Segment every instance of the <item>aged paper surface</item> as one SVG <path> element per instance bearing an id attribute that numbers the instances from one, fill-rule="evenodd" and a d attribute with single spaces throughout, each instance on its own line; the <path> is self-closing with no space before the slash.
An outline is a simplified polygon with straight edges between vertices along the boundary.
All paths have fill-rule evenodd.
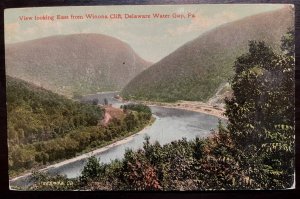
<path id="1" fill-rule="evenodd" d="M 9 171 L 11 189 L 18 190 L 195 190 L 287 189 L 295 187 L 294 120 L 295 103 L 294 56 L 294 6 L 285 4 L 215 4 L 187 5 L 94 6 L 22 8 L 5 10 L 5 51 L 8 127 Z"/>

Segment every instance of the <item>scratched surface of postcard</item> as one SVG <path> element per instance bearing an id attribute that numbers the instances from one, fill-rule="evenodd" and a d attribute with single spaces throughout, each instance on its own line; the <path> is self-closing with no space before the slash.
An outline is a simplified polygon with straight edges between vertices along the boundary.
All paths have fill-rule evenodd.
<path id="1" fill-rule="evenodd" d="M 294 114 L 295 110 L 294 47 L 294 6 L 285 4 L 205 4 L 201 5 L 158 5 L 18 8 L 5 10 L 5 53 L 8 125 L 7 130 L 8 136 L 10 188 L 14 190 L 104 190 L 193 190 L 290 189 L 295 187 L 295 147 Z"/>

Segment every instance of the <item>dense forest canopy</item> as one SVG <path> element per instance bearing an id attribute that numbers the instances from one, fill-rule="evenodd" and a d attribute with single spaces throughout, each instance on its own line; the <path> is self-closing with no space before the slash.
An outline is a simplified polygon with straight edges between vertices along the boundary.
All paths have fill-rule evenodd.
<path id="1" fill-rule="evenodd" d="M 8 132 L 9 144 L 13 145 L 18 144 L 24 144 L 31 143 L 35 141 L 43 141 L 64 135 L 67 132 L 80 126 L 93 126 L 97 125 L 98 121 L 102 119 L 104 111 L 98 107 L 72 101 L 64 97 L 46 90 L 42 88 L 31 85 L 23 81 L 7 76 L 7 95 L 8 127 Z"/>

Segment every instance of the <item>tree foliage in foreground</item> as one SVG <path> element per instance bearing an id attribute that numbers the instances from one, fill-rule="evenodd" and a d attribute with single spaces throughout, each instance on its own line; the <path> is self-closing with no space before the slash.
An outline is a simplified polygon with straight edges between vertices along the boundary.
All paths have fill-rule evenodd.
<path id="1" fill-rule="evenodd" d="M 228 129 L 232 135 L 232 139 L 236 146 L 237 151 L 239 155 L 239 160 L 243 166 L 243 170 L 258 184 L 258 188 L 268 189 L 269 188 L 280 188 L 289 187 L 293 184 L 294 166 L 294 109 L 295 105 L 294 101 L 295 93 L 294 68 L 294 50 L 293 31 L 289 31 L 287 35 L 282 39 L 282 50 L 285 52 L 281 54 L 276 54 L 272 49 L 266 46 L 264 42 L 250 42 L 249 47 L 249 53 L 245 54 L 237 59 L 235 63 L 235 75 L 232 81 L 232 88 L 234 92 L 234 98 L 227 100 L 226 114 L 229 120 Z"/>

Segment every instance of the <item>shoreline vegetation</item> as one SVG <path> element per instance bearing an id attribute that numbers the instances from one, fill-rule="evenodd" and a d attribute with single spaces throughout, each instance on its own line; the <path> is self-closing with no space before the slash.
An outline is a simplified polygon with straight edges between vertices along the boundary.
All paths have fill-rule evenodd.
<path id="1" fill-rule="evenodd" d="M 192 102 L 185 101 L 181 101 L 178 103 L 164 103 L 161 107 L 177 109 L 185 110 L 202 113 L 209 115 L 215 116 L 219 118 L 225 119 L 229 119 L 225 116 L 224 115 L 225 109 L 221 108 L 215 108 L 212 106 L 208 104 L 202 102 L 198 102 L 190 101 Z M 144 103 L 147 104 L 149 106 L 157 106 L 157 104 L 156 103 L 150 104 L 152 103 Z"/>
<path id="2" fill-rule="evenodd" d="M 131 140 L 135 136 L 143 133 L 142 131 L 150 126 L 155 122 L 156 118 L 152 116 L 148 124 L 143 127 L 132 132 L 123 137 L 117 138 L 109 142 L 105 145 L 87 150 L 82 151 L 82 152 L 77 154 L 75 157 L 56 162 L 53 163 L 47 166 L 42 168 L 38 168 L 24 172 L 22 175 L 17 176 L 13 176 L 9 181 L 14 181 L 19 179 L 25 177 L 32 175 L 33 171 L 37 170 L 40 171 L 45 171 L 51 168 L 59 167 L 72 162 L 78 161 L 103 152 L 114 147 L 118 145 L 123 144 Z M 135 100 L 131 103 L 142 104 L 148 106 L 159 106 L 159 107 L 175 109 L 197 112 L 218 117 L 218 118 L 227 119 L 227 117 L 223 115 L 225 109 L 218 107 L 217 108 L 213 106 L 203 102 L 191 101 L 180 101 L 173 103 L 163 102 L 145 101 Z M 118 99 L 118 101 L 126 103 L 128 100 Z M 109 91 L 104 93 L 110 93 L 115 91 Z"/>
<path id="3" fill-rule="evenodd" d="M 142 105 L 138 105 L 119 109 L 108 106 L 99 106 L 92 104 L 77 102 L 21 80 L 9 76 L 7 77 L 8 121 L 8 136 L 9 158 L 9 178 L 13 179 L 18 176 L 34 170 L 38 170 L 63 160 L 69 159 L 86 152 L 101 147 L 108 145 L 125 137 L 139 131 L 151 122 L 151 112 L 150 108 Z M 108 122 L 103 122 L 105 112 L 112 114 Z"/>
<path id="4" fill-rule="evenodd" d="M 198 101 L 185 101 L 181 100 L 176 102 L 164 102 L 146 101 L 138 100 L 134 100 L 130 102 L 139 103 L 148 106 L 159 106 L 165 108 L 170 108 L 184 110 L 202 113 L 218 117 L 218 118 L 227 119 L 229 119 L 224 115 L 225 109 L 217 105 L 211 105 L 207 103 Z M 122 100 L 121 98 L 120 102 L 127 102 L 127 100 Z"/>
<path id="5" fill-rule="evenodd" d="M 113 147 L 127 142 L 137 135 L 141 133 L 146 128 L 151 125 L 155 122 L 155 118 L 152 116 L 150 121 L 143 128 L 139 128 L 130 133 L 125 135 L 126 136 L 119 137 L 113 140 L 108 142 L 102 146 L 86 149 L 81 152 L 76 153 L 75 157 L 57 161 L 44 165 L 36 167 L 32 169 L 21 172 L 20 175 L 10 175 L 10 181 L 14 181 L 24 177 L 30 176 L 35 170 L 41 171 L 45 171 L 51 168 L 61 166 L 69 163 L 74 162 L 105 151 Z M 193 101 L 178 101 L 173 103 L 163 102 L 147 101 L 135 100 L 130 102 L 137 104 L 141 104 L 147 106 L 159 106 L 159 107 L 175 109 L 190 111 L 202 113 L 218 117 L 218 118 L 227 119 L 224 115 L 224 108 L 213 106 L 203 102 Z M 120 98 L 114 98 L 117 100 L 124 103 L 129 102 Z M 101 93 L 111 93 L 117 91 L 108 91 L 106 92 L 98 92 Z M 92 95 L 93 94 L 88 94 L 84 96 Z"/>
<path id="6" fill-rule="evenodd" d="M 160 102 L 135 100 L 130 102 L 138 104 L 142 104 L 148 106 L 157 106 L 165 108 L 169 108 L 183 110 L 196 112 L 214 116 L 224 119 L 228 119 L 224 114 L 225 109 L 218 107 L 217 108 L 213 106 L 203 102 L 191 101 L 180 101 L 172 103 L 164 102 Z M 145 128 L 138 129 L 130 133 L 123 137 L 118 138 L 115 140 L 108 142 L 107 145 L 91 149 L 87 151 L 83 150 L 80 154 L 79 152 L 76 157 L 71 158 L 56 162 L 53 163 L 44 168 L 38 168 L 37 171 L 45 171 L 51 168 L 56 167 L 62 166 L 66 164 L 87 158 L 90 156 L 99 154 L 118 145 L 123 144 L 131 140 L 133 137 L 142 133 L 142 131 L 150 126 L 154 123 L 156 119 L 152 116 L 148 124 L 143 127 Z M 15 176 L 9 181 L 14 181 L 20 178 L 26 177 L 31 175 L 34 170 L 33 170 L 28 173 L 28 170 L 26 173 L 16 177 Z M 118 100 L 125 103 L 128 102 L 127 100 L 119 99 Z M 115 91 L 109 91 L 105 93 L 111 93 Z"/>
<path id="7" fill-rule="evenodd" d="M 27 177 L 33 174 L 33 172 L 37 170 L 41 172 L 43 171 L 47 171 L 49 169 L 54 168 L 78 161 L 89 157 L 103 152 L 112 148 L 118 145 L 123 144 L 129 141 L 134 137 L 137 135 L 142 134 L 144 129 L 148 128 L 150 126 L 154 123 L 156 119 L 155 117 L 151 117 L 150 121 L 145 126 L 138 128 L 124 136 L 115 139 L 107 143 L 106 145 L 95 148 L 92 149 L 87 151 L 83 151 L 76 156 L 75 157 L 55 162 L 43 168 L 32 169 L 32 170 L 27 171 L 20 175 L 9 179 L 10 183 L 11 182 L 15 181 L 21 178 Z"/>
<path id="8" fill-rule="evenodd" d="M 35 170 L 41 171 L 45 171 L 51 168 L 55 168 L 69 163 L 78 161 L 103 152 L 114 147 L 118 145 L 123 144 L 131 140 L 135 136 L 141 134 L 143 130 L 150 126 L 155 122 L 156 118 L 152 116 L 150 121 L 143 128 L 139 128 L 128 134 L 124 136 L 120 137 L 108 142 L 102 146 L 97 147 L 88 149 L 77 153 L 75 157 L 63 160 L 55 161 L 47 165 L 43 165 L 42 167 L 37 167 L 33 169 L 22 172 L 21 175 L 16 176 L 12 176 L 9 181 L 14 181 L 24 177 L 30 176 Z M 213 106 L 203 102 L 193 101 L 180 101 L 172 103 L 165 102 L 145 101 L 137 100 L 132 101 L 132 103 L 137 104 L 142 104 L 150 107 L 153 106 L 159 106 L 159 107 L 175 109 L 197 112 L 218 117 L 218 118 L 227 119 L 227 117 L 223 115 L 225 109 L 218 107 Z M 114 98 L 123 103 L 129 102 L 126 100 Z M 107 92 L 100 92 L 103 93 L 111 93 L 115 91 L 109 91 Z"/>

